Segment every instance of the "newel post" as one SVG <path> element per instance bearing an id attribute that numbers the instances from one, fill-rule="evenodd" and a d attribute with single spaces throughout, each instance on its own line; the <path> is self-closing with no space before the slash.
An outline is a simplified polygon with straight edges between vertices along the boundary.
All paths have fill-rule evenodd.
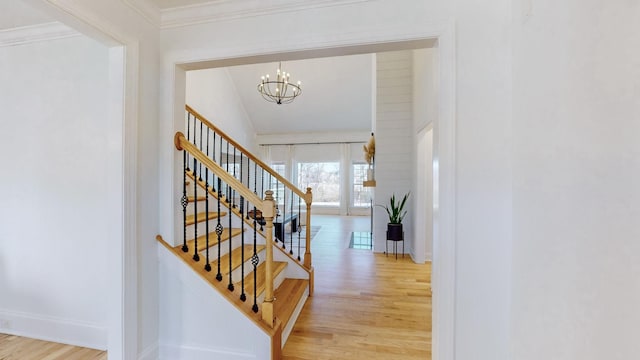
<path id="1" fill-rule="evenodd" d="M 267 190 L 265 193 L 265 198 L 263 201 L 263 216 L 266 222 L 266 258 L 265 262 L 266 268 L 265 299 L 262 305 L 262 318 L 270 327 L 274 327 L 274 303 L 275 299 L 274 294 L 273 263 L 273 221 L 275 213 L 275 204 L 273 196 L 273 191 Z"/>
<path id="2" fill-rule="evenodd" d="M 304 258 L 304 266 L 309 269 L 310 269 L 312 265 L 311 250 L 310 252 L 311 246 L 311 215 L 312 195 L 312 191 L 311 187 L 307 187 L 305 196 L 306 210 L 306 246 Z"/>

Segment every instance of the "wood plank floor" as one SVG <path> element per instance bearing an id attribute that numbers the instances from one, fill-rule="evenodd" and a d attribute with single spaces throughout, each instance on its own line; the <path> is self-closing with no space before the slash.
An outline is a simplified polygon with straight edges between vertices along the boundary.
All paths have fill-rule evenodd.
<path id="1" fill-rule="evenodd" d="M 430 290 L 431 266 L 414 264 L 407 255 L 404 259 L 362 250 L 348 249 L 351 231 L 369 231 L 369 217 L 332 217 L 314 215 L 313 225 L 322 225 L 321 229 L 312 241 L 313 257 L 315 272 L 315 293 L 307 302 L 283 350 L 283 359 L 295 360 L 354 359 L 391 359 L 396 360 L 431 359 L 431 303 Z M 0 334 L 0 360 L 107 360 L 106 352 Z"/>
<path id="2" fill-rule="evenodd" d="M 348 249 L 351 231 L 369 231 L 369 217 L 327 217 L 314 215 L 313 225 L 322 225 L 321 230 L 312 241 L 313 257 L 315 272 L 315 293 L 307 302 L 283 350 L 283 359 L 295 360 L 304 359 L 431 359 L 431 266 L 414 264 L 408 255 L 403 259 L 363 250 Z"/>
<path id="3" fill-rule="evenodd" d="M 61 344 L 4 334 L 0 334 L 0 360 L 107 360 L 107 353 L 102 351 L 62 344 Z"/>

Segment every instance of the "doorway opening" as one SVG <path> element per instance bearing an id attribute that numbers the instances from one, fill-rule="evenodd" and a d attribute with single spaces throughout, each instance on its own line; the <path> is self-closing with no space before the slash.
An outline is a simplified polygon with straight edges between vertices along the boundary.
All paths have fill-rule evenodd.
<path id="1" fill-rule="evenodd" d="M 453 352 L 455 288 L 455 242 L 454 159 L 455 128 L 454 123 L 455 91 L 453 29 L 445 26 L 436 31 L 431 31 L 420 40 L 412 40 L 389 42 L 363 42 L 362 38 L 353 39 L 352 46 L 345 46 L 344 39 L 339 45 L 331 46 L 327 44 L 306 44 L 303 48 L 312 50 L 286 52 L 275 54 L 262 54 L 247 56 L 238 56 L 233 54 L 217 55 L 211 60 L 204 61 L 184 62 L 184 58 L 176 62 L 175 73 L 170 77 L 175 80 L 174 93 L 169 95 L 173 101 L 173 116 L 170 129 L 166 128 L 167 134 L 179 129 L 182 122 L 180 111 L 184 108 L 185 98 L 179 92 L 185 88 L 186 71 L 265 62 L 285 61 L 326 56 L 360 54 L 380 51 L 437 47 L 439 60 L 437 89 L 440 96 L 437 101 L 437 120 L 433 126 L 434 152 L 433 156 L 434 200 L 433 204 L 434 216 L 438 221 L 434 224 L 433 256 L 434 262 L 434 272 L 433 286 L 439 290 L 435 292 L 434 305 L 434 358 L 447 358 Z M 173 168 L 179 168 L 179 160 L 171 153 L 167 151 L 166 156 L 167 160 L 173 157 Z M 169 233 L 174 233 L 178 227 L 173 226 Z M 172 216 L 167 207 L 165 216 Z M 175 181 L 171 185 L 179 183 Z"/>

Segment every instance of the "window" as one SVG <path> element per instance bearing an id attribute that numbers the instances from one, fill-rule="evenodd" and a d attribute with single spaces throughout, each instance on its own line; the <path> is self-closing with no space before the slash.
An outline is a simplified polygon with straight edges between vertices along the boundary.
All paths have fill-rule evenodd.
<path id="1" fill-rule="evenodd" d="M 353 163 L 353 182 L 352 187 L 353 191 L 352 206 L 355 207 L 370 207 L 370 196 L 369 189 L 364 187 L 363 183 L 366 179 L 368 167 L 367 163 Z"/>
<path id="2" fill-rule="evenodd" d="M 279 163 L 272 163 L 271 165 L 272 169 L 280 175 L 284 177 L 286 177 L 285 168 L 285 164 L 281 162 L 277 162 Z"/>
<path id="3" fill-rule="evenodd" d="M 284 199 L 285 189 L 284 185 L 280 182 L 274 177 L 269 174 L 266 174 L 266 184 L 268 184 L 267 188 L 273 191 L 273 196 L 277 204 L 283 204 Z M 287 179 L 286 172 L 285 162 L 275 162 L 271 164 L 271 168 L 277 173 L 283 177 Z"/>
<path id="4" fill-rule="evenodd" d="M 320 163 L 316 162 L 314 163 L 298 163 L 298 187 L 302 189 L 309 187 L 313 188 L 313 205 L 340 206 L 340 162 L 326 162 Z"/>

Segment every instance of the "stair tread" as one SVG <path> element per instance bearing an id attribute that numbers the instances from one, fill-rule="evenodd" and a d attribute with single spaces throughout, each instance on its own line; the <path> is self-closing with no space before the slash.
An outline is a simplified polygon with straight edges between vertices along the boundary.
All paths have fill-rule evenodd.
<path id="1" fill-rule="evenodd" d="M 200 179 L 199 177 L 195 177 L 193 173 L 193 171 L 185 171 L 186 175 L 193 180 L 199 185 L 201 190 L 208 190 L 213 196 L 213 194 L 217 194 L 216 191 L 213 191 L 213 184 L 209 184 L 208 187 L 204 179 Z M 204 195 L 203 194 L 202 199 L 204 199 Z"/>
<path id="2" fill-rule="evenodd" d="M 198 223 L 206 220 L 209 219 L 209 220 L 218 218 L 218 213 L 216 212 L 209 212 L 207 217 L 206 212 L 202 212 L 197 214 L 197 219 L 194 214 L 186 216 L 186 225 L 192 225 L 198 222 Z M 227 215 L 227 213 L 225 212 L 220 212 L 220 216 L 222 217 Z"/>
<path id="3" fill-rule="evenodd" d="M 205 201 L 206 199 L 206 197 L 204 196 L 199 196 L 201 195 L 197 196 L 197 200 L 196 198 L 195 196 L 188 196 L 188 202 L 191 202 L 189 203 L 196 201 Z"/>
<path id="4" fill-rule="evenodd" d="M 274 313 L 284 324 L 288 323 L 296 307 L 307 288 L 308 280 L 304 279 L 296 279 L 287 278 L 283 282 L 275 291 Z"/>
<path id="5" fill-rule="evenodd" d="M 198 247 L 197 251 L 202 251 L 206 249 L 206 234 L 197 237 Z M 209 232 L 209 248 L 218 244 L 218 238 L 216 232 Z M 225 241 L 229 239 L 229 232 L 227 227 L 221 234 L 221 241 Z M 234 237 L 243 232 L 243 230 L 239 228 L 232 228 L 232 232 L 231 237 Z M 194 243 L 194 239 L 192 239 L 187 241 L 187 246 L 192 249 Z"/>
<path id="6" fill-rule="evenodd" d="M 221 271 L 220 271 L 222 275 L 229 275 L 229 256 L 231 256 L 232 270 L 234 270 L 252 257 L 254 248 L 253 245 L 244 245 L 244 258 L 241 262 L 242 256 L 241 247 L 238 247 L 232 250 L 231 255 L 227 254 L 223 255 L 220 259 Z M 265 247 L 265 245 L 256 245 L 256 253 L 261 252 Z M 217 269 L 218 259 L 210 262 L 212 268 Z"/>
<path id="7" fill-rule="evenodd" d="M 257 295 L 259 296 L 264 292 L 266 284 L 266 264 L 267 263 L 263 262 L 258 265 L 257 270 Z M 245 293 L 253 295 L 254 277 L 253 271 L 245 277 Z M 273 277 L 274 279 L 285 269 L 288 264 L 287 262 L 273 261 Z"/>

